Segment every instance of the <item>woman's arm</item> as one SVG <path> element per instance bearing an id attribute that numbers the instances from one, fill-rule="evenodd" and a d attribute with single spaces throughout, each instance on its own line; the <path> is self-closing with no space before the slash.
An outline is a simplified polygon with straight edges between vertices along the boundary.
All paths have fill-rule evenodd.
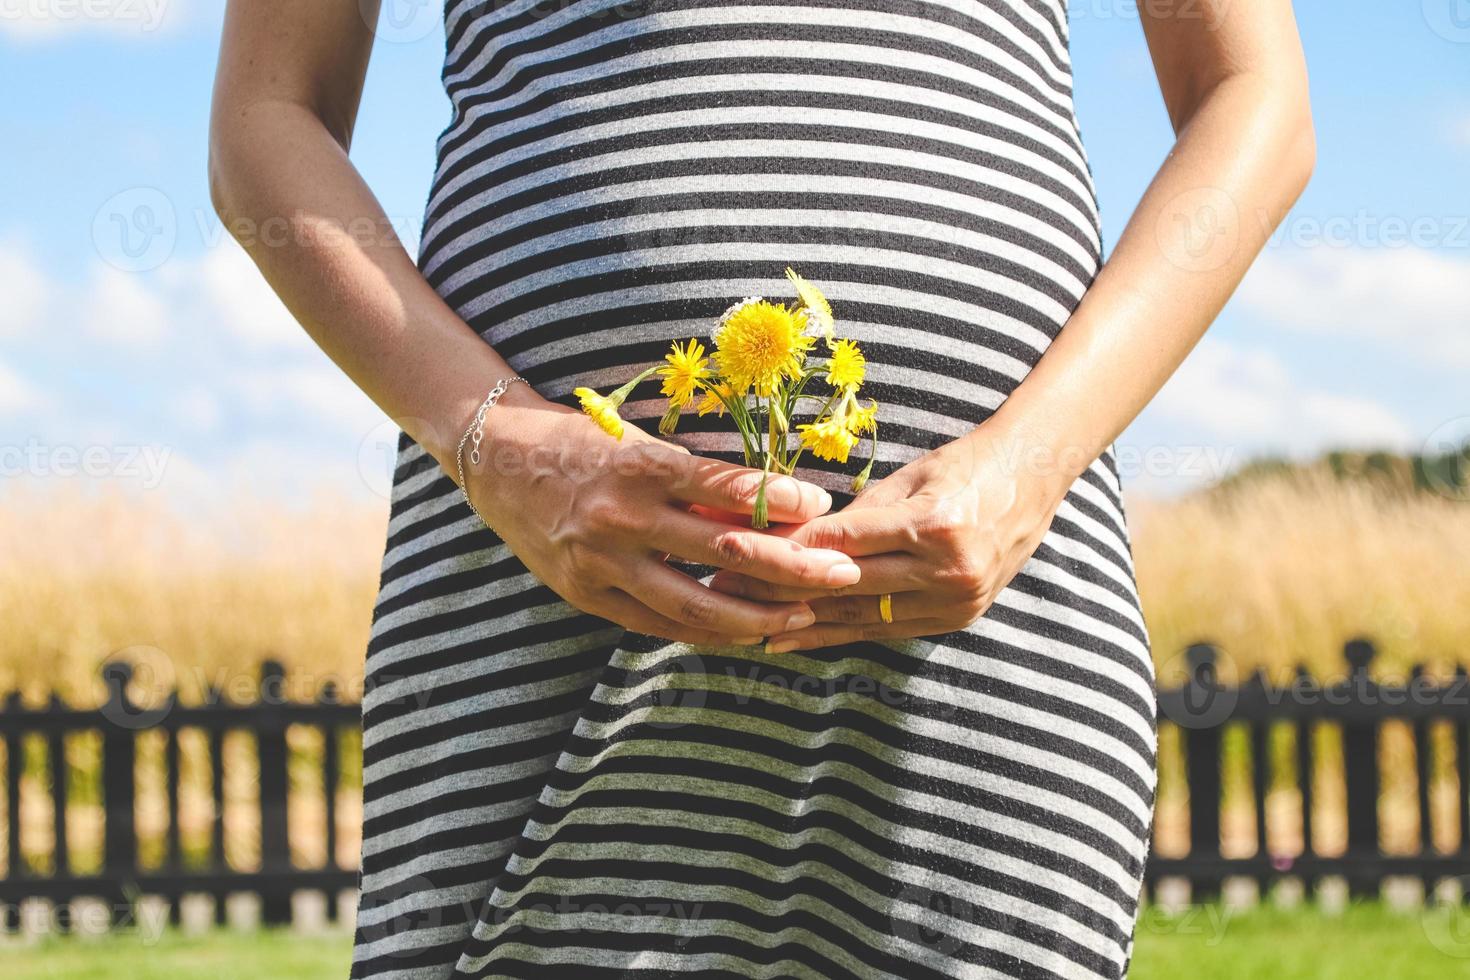
<path id="1" fill-rule="evenodd" d="M 1017 444 L 1059 461 L 1048 483 L 1049 496 L 1059 502 L 1074 479 L 1116 439 L 1167 381 L 1214 320 L 1309 179 L 1316 158 L 1306 68 L 1289 0 L 1205 0 L 1196 4 L 1141 4 L 1139 9 L 1164 99 L 1178 141 L 1137 207 L 1106 264 L 1048 352 L 987 425 L 1009 430 Z"/>
<path id="2" fill-rule="evenodd" d="M 210 133 L 210 187 L 217 211 L 293 314 L 333 361 L 452 475 L 458 441 L 490 387 L 516 372 L 438 297 L 397 240 L 379 205 L 347 157 L 372 42 L 377 3 L 358 0 L 232 0 L 227 7 Z M 665 554 L 749 572 L 772 581 L 816 586 L 856 581 L 857 571 L 846 555 L 809 548 L 690 512 L 693 504 L 721 511 L 749 514 L 760 473 L 690 456 L 632 429 L 628 440 L 614 445 L 581 414 L 537 396 L 527 385 L 513 385 L 488 415 L 486 463 L 466 476 L 479 509 L 533 573 L 578 608 L 639 631 L 702 644 L 756 638 L 812 621 L 803 602 L 764 603 L 721 595 L 667 565 Z M 827 510 L 831 498 L 818 487 L 782 477 L 767 490 L 774 520 L 803 521 Z M 614 453 L 606 466 L 588 466 L 587 460 Z"/>
<path id="3" fill-rule="evenodd" d="M 347 157 L 373 39 L 371 22 L 377 4 L 346 0 L 235 0 L 228 5 L 215 89 L 210 136 L 209 189 L 220 217 L 311 337 L 378 406 L 451 473 L 458 438 L 491 384 L 516 373 L 433 292 L 397 238 L 379 204 Z M 519 385 L 504 397 L 504 406 L 536 404 L 535 395 Z"/>
<path id="4" fill-rule="evenodd" d="M 842 512 L 817 519 L 793 533 L 798 541 L 862 556 L 860 585 L 822 596 L 721 573 L 715 587 L 756 598 L 810 598 L 820 621 L 810 628 L 771 639 L 772 650 L 807 648 L 865 638 L 929 635 L 961 628 L 979 618 L 1039 545 L 1069 487 L 1151 400 L 1207 329 L 1308 180 L 1315 154 L 1305 65 L 1289 0 L 1202 0 L 1181 17 L 1171 5 L 1138 5 L 1177 141 L 1133 215 L 1108 261 L 1059 335 L 1027 377 L 983 426 L 883 479 Z M 893 624 L 880 624 L 875 594 L 893 593 Z"/>

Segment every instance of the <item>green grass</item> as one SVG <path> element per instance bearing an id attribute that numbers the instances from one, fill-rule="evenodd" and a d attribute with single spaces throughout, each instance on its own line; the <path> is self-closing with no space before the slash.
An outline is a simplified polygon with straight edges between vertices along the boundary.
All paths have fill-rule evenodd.
<path id="1" fill-rule="evenodd" d="M 32 945 L 0 944 L 0 974 L 8 980 L 343 980 L 347 975 L 352 941 L 345 933 L 317 936 L 303 936 L 276 930 L 247 933 L 220 930 L 192 937 L 169 931 L 150 941 L 141 932 L 94 938 L 55 938 Z"/>
<path id="2" fill-rule="evenodd" d="M 1157 909 L 1146 909 L 1139 919 L 1131 980 L 1417 980 L 1453 980 L 1470 977 L 1470 913 L 1447 908 L 1398 912 L 1376 903 L 1355 905 L 1339 915 L 1327 915 L 1308 907 L 1288 911 L 1269 907 L 1247 911 L 1232 911 L 1217 905 L 1196 907 L 1179 916 L 1166 916 Z"/>
<path id="3" fill-rule="evenodd" d="M 1311 909 L 1235 911 L 1207 905 L 1173 917 L 1148 909 L 1140 918 L 1132 980 L 1470 980 L 1470 916 L 1453 917 L 1446 911 L 1396 913 L 1378 905 L 1363 905 L 1331 917 Z M 31 945 L 0 944 L 0 973 L 8 980 L 340 980 L 346 976 L 351 942 L 345 934 L 305 937 L 278 930 L 250 934 L 221 931 L 193 937 L 170 932 L 152 942 L 135 933 L 90 940 L 58 938 Z"/>

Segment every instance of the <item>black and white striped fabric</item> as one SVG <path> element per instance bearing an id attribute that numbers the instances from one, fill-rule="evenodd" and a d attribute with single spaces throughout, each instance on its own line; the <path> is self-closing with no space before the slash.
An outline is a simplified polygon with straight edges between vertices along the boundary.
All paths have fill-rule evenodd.
<path id="1" fill-rule="evenodd" d="M 631 634 L 560 602 L 465 508 L 448 476 L 404 439 L 366 671 L 362 885 L 354 977 L 1121 978 L 1126 972 L 1155 795 L 1153 677 L 1111 452 L 1078 480 L 1036 555 L 983 619 L 962 633 L 774 656 L 755 648 L 698 649 Z M 1073 112 L 1064 0 L 449 0 L 445 84 L 454 106 L 426 216 L 420 265 L 438 292 L 545 396 L 570 403 L 576 385 L 608 390 L 662 357 L 671 340 L 706 336 L 719 312 L 746 295 L 789 299 L 788 263 L 828 292 L 843 332 L 864 346 L 884 437 L 875 478 L 983 422 L 1039 359 L 1098 271 L 1100 239 L 1094 192 Z M 676 438 L 695 452 L 739 459 L 728 419 L 686 417 Z M 623 414 L 651 430 L 664 407 L 649 384 Z M 800 471 L 844 501 L 851 467 Z"/>

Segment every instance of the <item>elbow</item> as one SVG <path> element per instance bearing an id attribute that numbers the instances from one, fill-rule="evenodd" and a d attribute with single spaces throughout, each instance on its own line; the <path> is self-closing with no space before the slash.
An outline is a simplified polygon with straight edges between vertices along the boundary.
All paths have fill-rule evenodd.
<path id="1" fill-rule="evenodd" d="M 217 98 L 210 117 L 207 146 L 207 184 L 211 205 L 215 213 L 232 235 L 230 221 L 248 209 L 248 199 L 251 189 L 253 168 L 258 166 L 259 147 L 274 142 L 274 135 L 259 124 L 260 115 L 251 104 L 236 100 L 224 100 Z"/>
<path id="2" fill-rule="evenodd" d="M 210 201 L 215 215 L 222 221 L 228 223 L 229 212 L 223 161 L 215 148 L 211 147 L 208 155 L 207 178 Z"/>
<path id="3" fill-rule="evenodd" d="M 1307 66 L 1302 58 L 1294 58 L 1262 72 L 1257 82 L 1257 93 L 1263 102 L 1262 111 L 1263 121 L 1272 133 L 1270 143 L 1276 150 L 1275 166 L 1281 190 L 1289 206 L 1297 200 L 1308 184 L 1316 166 L 1317 150 Z"/>
<path id="4" fill-rule="evenodd" d="M 1295 179 L 1294 187 L 1294 197 L 1300 195 L 1307 185 L 1315 169 L 1317 157 L 1317 148 L 1314 128 L 1309 106 L 1305 106 L 1302 115 L 1301 124 L 1297 130 L 1289 155 L 1289 163 Z"/>
<path id="5" fill-rule="evenodd" d="M 1290 200 L 1294 202 L 1307 186 L 1316 165 L 1317 149 L 1309 87 L 1304 65 L 1297 70 L 1290 72 L 1271 88 L 1272 110 L 1269 114 L 1279 135 L 1275 141 L 1279 149 L 1279 174 Z"/>
<path id="6" fill-rule="evenodd" d="M 1315 130 L 1306 78 L 1302 75 L 1292 73 L 1284 75 L 1251 77 L 1243 104 L 1246 120 L 1244 132 L 1266 154 L 1263 163 L 1270 167 L 1271 179 L 1287 207 L 1296 201 L 1308 184 L 1316 165 L 1317 153 Z"/>
<path id="7" fill-rule="evenodd" d="M 228 225 L 231 208 L 230 189 L 234 158 L 231 148 L 221 136 L 217 110 L 211 121 L 207 152 L 207 184 L 212 207 L 217 217 Z"/>
<path id="8" fill-rule="evenodd" d="M 1315 132 L 1309 98 L 1303 93 L 1299 98 L 1289 99 L 1280 114 L 1279 161 L 1279 173 L 1283 190 L 1289 202 L 1294 203 L 1306 188 L 1315 169 L 1317 152 Z"/>

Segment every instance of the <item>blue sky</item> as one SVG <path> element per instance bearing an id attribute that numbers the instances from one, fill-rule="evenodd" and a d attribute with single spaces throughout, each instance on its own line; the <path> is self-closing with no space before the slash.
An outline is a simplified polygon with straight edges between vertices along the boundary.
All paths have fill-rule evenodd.
<path id="1" fill-rule="evenodd" d="M 205 180 L 205 134 L 223 2 L 211 0 L 26 0 L 0 6 L 0 290 L 0 489 L 37 480 L 129 485 L 164 492 L 180 504 L 237 493 L 295 500 L 321 494 L 374 498 L 382 492 L 391 427 L 305 340 L 213 218 Z M 1345 5 L 1307 0 L 1296 5 L 1312 74 L 1320 158 L 1312 185 L 1199 350 L 1121 442 L 1126 475 L 1137 492 L 1171 492 L 1264 452 L 1308 455 L 1329 447 L 1413 449 L 1470 434 L 1470 5 L 1460 0 Z M 1133 5 L 1125 0 L 1076 0 L 1071 15 L 1078 110 L 1101 197 L 1106 241 L 1112 243 L 1172 141 Z M 402 235 L 415 237 L 439 132 L 449 115 L 437 78 L 442 40 L 431 7 L 398 6 L 407 16 L 379 37 L 352 155 Z M 72 15 L 86 8 L 111 15 L 92 19 Z"/>

